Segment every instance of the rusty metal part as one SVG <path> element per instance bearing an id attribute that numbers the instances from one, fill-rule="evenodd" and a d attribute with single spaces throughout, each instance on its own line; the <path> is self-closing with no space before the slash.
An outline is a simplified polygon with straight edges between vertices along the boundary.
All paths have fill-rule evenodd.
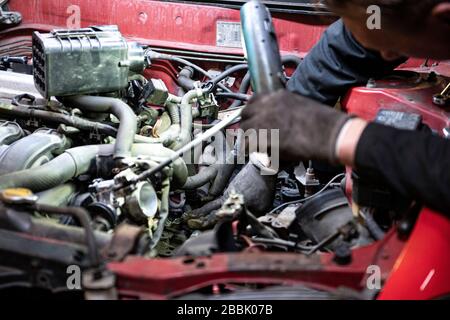
<path id="1" fill-rule="evenodd" d="M 270 227 L 278 233 L 281 237 L 286 238 L 289 236 L 289 229 L 296 219 L 296 210 L 299 208 L 296 206 L 289 206 L 278 214 L 272 213 L 273 214 L 268 214 L 257 219 L 260 221 L 260 222 Z"/>
<path id="2" fill-rule="evenodd" d="M 147 259 L 139 257 L 128 257 L 123 263 L 112 263 L 107 266 L 117 275 L 117 287 L 120 295 L 127 295 L 142 299 L 168 299 L 199 290 L 213 284 L 242 283 L 279 284 L 303 284 L 318 288 L 332 288 L 345 287 L 357 290 L 361 290 L 365 288 L 364 280 L 367 276 L 367 265 L 379 265 L 382 271 L 382 278 L 386 279 L 405 244 L 398 239 L 395 232 L 390 232 L 384 240 L 367 247 L 354 250 L 352 263 L 345 267 L 340 266 L 335 263 L 333 254 L 317 254 L 309 257 L 298 254 L 249 253 L 217 254 L 207 257 L 194 258 L 190 257 L 181 257 L 174 259 Z M 166 270 L 162 274 L 159 270 Z"/>
<path id="3" fill-rule="evenodd" d="M 117 291 L 115 285 L 115 275 L 111 271 L 107 270 L 88 270 L 83 273 L 82 282 L 83 280 L 83 288 L 86 300 L 117 300 Z"/>
<path id="4" fill-rule="evenodd" d="M 336 239 L 341 236 L 345 239 L 349 240 L 355 237 L 355 235 L 357 232 L 356 228 L 353 222 L 351 222 L 341 227 L 334 233 L 330 235 L 324 239 L 322 241 L 312 248 L 305 254 L 310 255 L 311 255 L 315 253 L 323 248 Z"/>
<path id="5" fill-rule="evenodd" d="M 227 199 L 219 210 L 215 210 L 205 215 L 196 213 L 195 211 L 184 213 L 183 218 L 187 223 L 190 228 L 196 230 L 202 230 L 209 229 L 215 226 L 218 222 L 223 221 L 231 221 L 237 219 L 240 215 L 245 209 L 245 204 L 243 195 L 237 193 L 233 191 L 230 194 Z"/>
<path id="6" fill-rule="evenodd" d="M 132 253 L 136 246 L 141 236 L 145 231 L 143 228 L 134 226 L 127 224 L 120 224 L 115 230 L 114 235 L 108 247 L 106 248 L 104 256 L 114 261 L 121 261 L 128 255 Z"/>

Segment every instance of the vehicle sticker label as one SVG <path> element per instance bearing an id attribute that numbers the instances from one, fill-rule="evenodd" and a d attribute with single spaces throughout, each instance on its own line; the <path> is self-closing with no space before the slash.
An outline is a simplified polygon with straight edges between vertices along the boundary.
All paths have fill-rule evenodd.
<path id="1" fill-rule="evenodd" d="M 216 44 L 219 47 L 223 47 L 242 48 L 241 31 L 241 24 L 238 22 L 217 21 L 217 25 Z"/>

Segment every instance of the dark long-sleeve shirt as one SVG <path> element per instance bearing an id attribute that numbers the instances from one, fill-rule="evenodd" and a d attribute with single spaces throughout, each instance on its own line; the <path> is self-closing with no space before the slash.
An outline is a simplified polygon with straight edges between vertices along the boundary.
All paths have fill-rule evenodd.
<path id="1" fill-rule="evenodd" d="M 364 132 L 358 144 L 356 155 L 356 169 L 360 172 L 367 172 L 382 177 L 384 182 L 394 190 L 406 198 L 418 200 L 426 206 L 446 214 L 450 214 L 450 140 L 435 136 L 430 133 L 399 130 L 372 122 Z M 390 63 L 386 62 L 375 52 L 363 48 L 345 27 L 343 22 L 339 20 L 326 31 L 319 42 L 300 65 L 288 84 L 288 89 L 326 104 L 333 105 L 353 86 L 363 85 L 371 78 L 381 77 L 395 68 L 401 61 Z"/>
<path id="2" fill-rule="evenodd" d="M 378 175 L 392 188 L 400 194 L 410 199 L 418 200 L 426 206 L 446 214 L 450 214 L 450 140 L 439 137 L 426 132 L 421 132 L 401 130 L 371 122 L 362 134 L 356 150 L 356 166 L 359 171 Z"/>
<path id="3" fill-rule="evenodd" d="M 379 53 L 366 49 L 359 44 L 345 26 L 341 19 L 334 23 L 326 30 L 318 43 L 312 48 L 310 52 L 300 64 L 298 68 L 289 81 L 287 87 L 289 90 L 323 103 L 334 106 L 340 97 L 346 94 L 350 88 L 361 85 L 365 85 L 370 78 L 376 78 L 381 77 L 389 73 L 404 61 L 387 62 L 380 57 Z"/>

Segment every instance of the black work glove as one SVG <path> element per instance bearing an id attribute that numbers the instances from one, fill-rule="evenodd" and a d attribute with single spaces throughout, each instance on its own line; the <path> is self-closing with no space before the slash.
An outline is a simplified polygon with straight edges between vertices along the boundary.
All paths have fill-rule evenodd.
<path id="1" fill-rule="evenodd" d="M 290 92 L 286 90 L 280 90 L 268 95 L 258 95 L 251 99 L 242 114 L 241 126 L 244 130 L 253 129 L 273 129 L 279 129 L 280 139 L 279 143 L 281 160 L 287 161 L 310 160 L 326 161 L 332 164 L 337 164 L 336 145 L 339 134 L 345 123 L 350 119 L 348 115 L 310 99 Z"/>

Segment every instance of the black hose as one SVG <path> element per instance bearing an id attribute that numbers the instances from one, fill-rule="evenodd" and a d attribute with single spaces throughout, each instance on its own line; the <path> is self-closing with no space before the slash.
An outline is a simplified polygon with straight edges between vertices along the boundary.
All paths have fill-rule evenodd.
<path id="1" fill-rule="evenodd" d="M 68 105 L 74 108 L 78 108 L 85 111 L 94 112 L 110 112 L 118 118 L 120 122 L 115 144 L 114 157 L 116 159 L 123 159 L 131 156 L 131 150 L 137 129 L 137 117 L 131 108 L 131 107 L 119 99 L 96 96 L 77 96 L 73 97 L 67 97 L 62 99 L 63 103 Z"/>
<path id="2" fill-rule="evenodd" d="M 246 73 L 246 74 L 243 79 L 240 86 L 239 92 L 245 94 L 247 93 L 250 88 L 251 84 L 251 77 L 250 73 Z"/>
<path id="3" fill-rule="evenodd" d="M 247 72 L 242 81 L 239 89 L 239 93 L 242 94 L 247 94 L 248 90 L 250 89 L 251 83 L 251 76 L 249 72 Z M 236 108 L 242 105 L 242 104 L 241 100 L 237 99 L 230 105 L 229 109 L 230 108 Z"/>
<path id="4" fill-rule="evenodd" d="M 193 190 L 203 186 L 207 183 L 213 180 L 217 175 L 218 170 L 216 166 L 212 165 L 212 166 L 207 167 L 202 170 L 197 174 L 193 176 L 188 177 L 186 183 L 182 188 L 182 189 L 187 190 Z"/>
<path id="5" fill-rule="evenodd" d="M 193 89 L 194 89 L 194 85 L 195 81 L 192 79 L 194 71 L 194 69 L 190 67 L 185 67 L 179 72 L 177 80 L 178 83 L 184 90 L 189 91 Z"/>
<path id="6" fill-rule="evenodd" d="M 248 90 L 250 89 L 251 83 L 251 76 L 249 72 L 247 72 L 242 81 L 239 89 L 239 93 L 243 94 L 247 94 Z M 282 63 L 285 64 L 292 63 L 296 65 L 297 66 L 302 62 L 302 58 L 299 57 L 294 55 L 287 55 L 282 57 Z M 241 101 L 247 101 L 245 100 L 236 99 L 230 106 L 230 108 L 233 108 L 238 107 L 242 104 Z"/>
<path id="7" fill-rule="evenodd" d="M 297 66 L 301 63 L 303 59 L 301 57 L 294 55 L 286 55 L 281 57 L 283 65 L 286 64 L 291 63 L 296 65 Z"/>
<path id="8" fill-rule="evenodd" d="M 211 81 L 214 85 L 218 85 L 221 81 L 225 79 L 231 75 L 237 72 L 248 69 L 248 65 L 246 64 L 240 64 L 229 68 L 220 74 L 216 77 L 211 80 Z"/>
<path id="9" fill-rule="evenodd" d="M 216 93 L 215 95 L 217 98 L 232 99 L 240 101 L 248 101 L 250 98 L 250 96 L 246 94 L 240 93 Z M 240 106 L 240 103 L 239 104 Z"/>
<path id="10" fill-rule="evenodd" d="M 186 60 L 182 58 L 167 54 L 155 52 L 155 51 L 148 49 L 147 49 L 145 54 L 148 58 L 153 59 L 159 59 L 177 62 L 178 63 L 192 68 L 203 75 L 209 79 L 212 79 L 212 76 L 205 70 L 199 66 Z M 222 84 L 219 83 L 218 86 L 223 90 L 227 92 L 232 92 L 231 90 Z"/>
<path id="11" fill-rule="evenodd" d="M 385 235 L 383 231 L 379 226 L 370 213 L 365 213 L 363 216 L 364 222 L 369 232 L 373 237 L 376 241 L 383 239 Z"/>

